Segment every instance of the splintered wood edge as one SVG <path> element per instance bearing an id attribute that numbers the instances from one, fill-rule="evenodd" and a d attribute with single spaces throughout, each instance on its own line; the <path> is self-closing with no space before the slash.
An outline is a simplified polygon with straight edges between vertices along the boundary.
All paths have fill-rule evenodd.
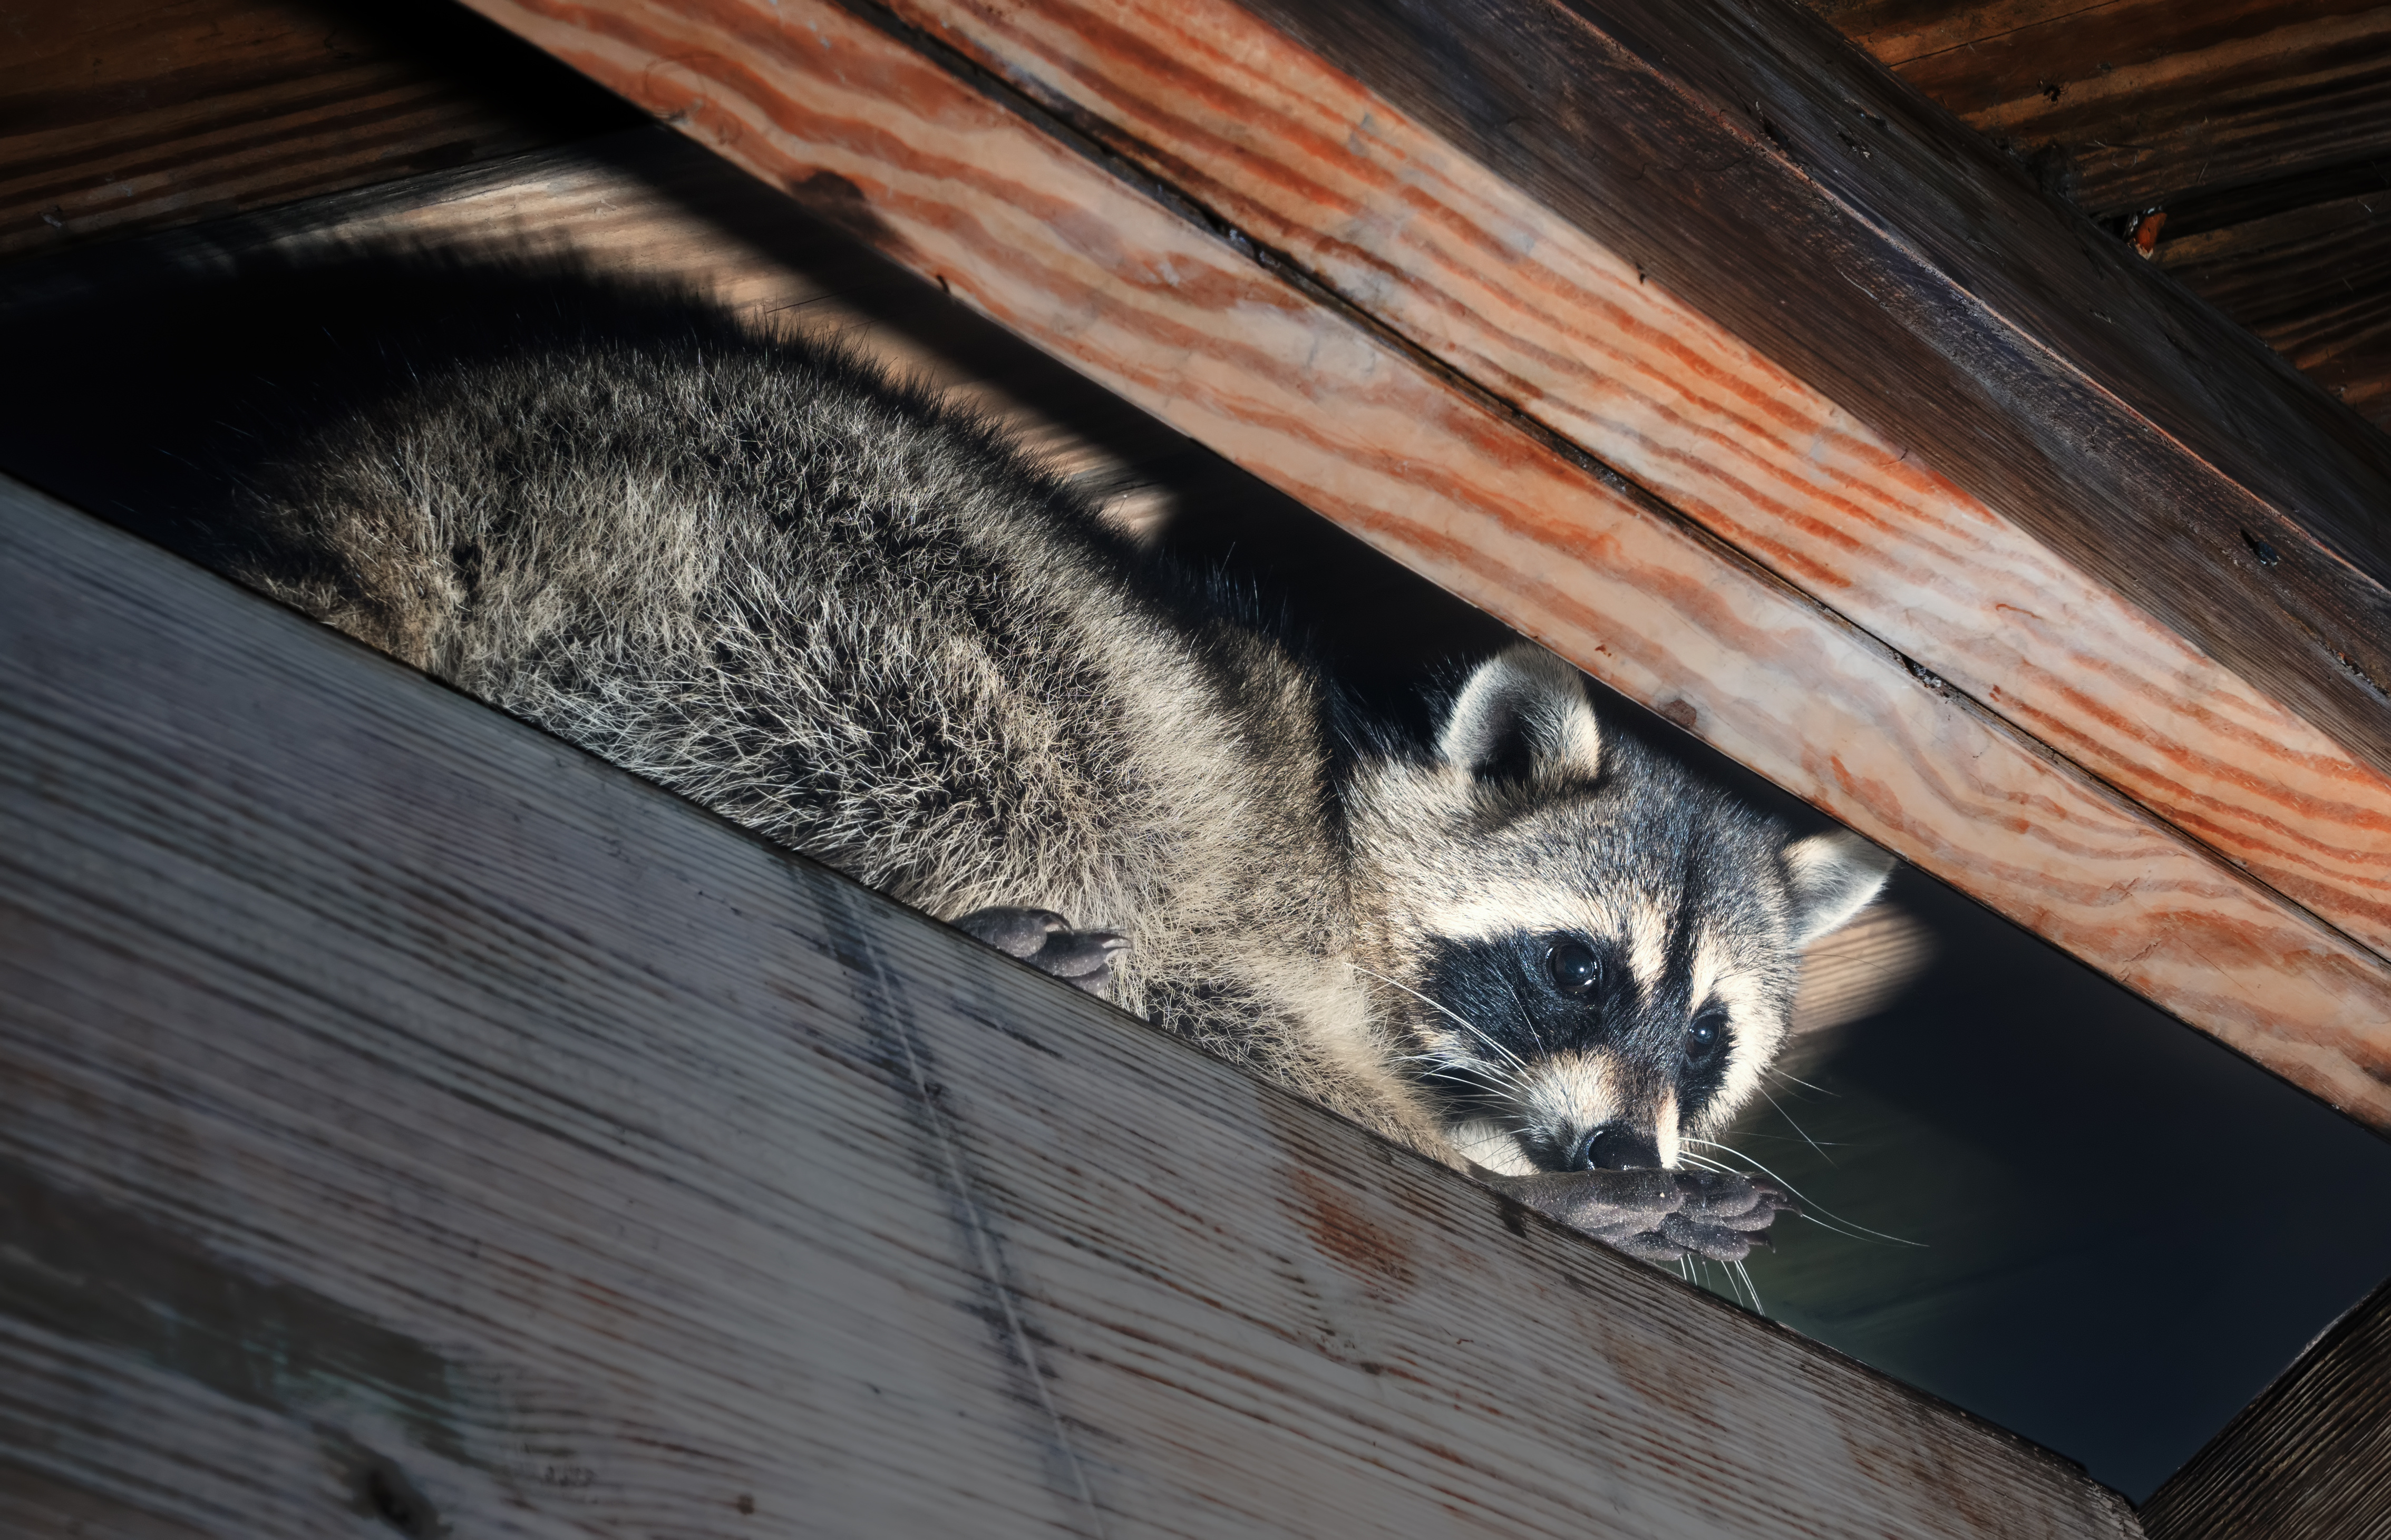
<path id="1" fill-rule="evenodd" d="M 481 9 L 1126 397 L 1821 808 L 2353 1117 L 2391 1128 L 2391 1080 L 2382 1074 L 2391 971 L 2375 956 L 1961 695 L 1915 677 L 1900 656 L 1738 555 L 1565 456 L 1337 310 L 1316 301 L 887 34 L 820 0 L 667 6 L 620 0 L 566 6 L 482 0 Z"/>
<path id="2" fill-rule="evenodd" d="M 1439 1531 L 1752 1540 L 1784 1532 L 2110 1540 L 2138 1534 L 2125 1505 L 2062 1461 L 1532 1214 L 699 809 L 111 529 L 4 483 L 0 491 L 0 1519 L 39 1533 L 63 1511 L 126 1532 L 303 1540 L 382 1519 L 416 1533 L 752 1533 L 753 1524 L 852 1534 L 1278 1535 Z"/>

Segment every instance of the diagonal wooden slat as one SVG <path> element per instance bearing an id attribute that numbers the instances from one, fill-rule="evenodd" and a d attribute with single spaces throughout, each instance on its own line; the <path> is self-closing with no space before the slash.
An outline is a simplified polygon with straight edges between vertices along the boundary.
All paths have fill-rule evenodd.
<path id="1" fill-rule="evenodd" d="M 1775 572 L 2377 951 L 2391 955 L 2391 781 L 2111 589 L 2055 556 L 2037 540 L 1700 315 L 1626 260 L 1230 0 L 1039 0 L 999 7 L 969 0 L 893 0 L 895 9 L 1288 260 L 1343 301 L 1637 483 Z"/>
<path id="2" fill-rule="evenodd" d="M 485 0 L 484 12 L 655 111 L 1088 374 L 1820 806 L 2352 1115 L 2391 1127 L 2391 975 L 2377 957 L 2250 879 L 1805 598 L 1520 425 L 1335 306 L 1325 304 L 875 27 L 819 0 L 552 4 Z"/>
<path id="3" fill-rule="evenodd" d="M 2391 771 L 2391 443 L 2233 322 L 2151 270 L 2123 243 L 2038 189 L 2023 168 L 1790 0 L 1248 0 L 1249 6 L 1644 269 L 1743 339 L 2179 633 L 2379 770 Z"/>
<path id="4" fill-rule="evenodd" d="M 0 1530 L 311 1540 L 326 1535 L 1634 1535 L 1654 1540 L 1887 1533 L 1932 1540 L 2139 1540 L 2131 1512 L 2074 1467 L 1532 1214 L 833 874 L 120 533 L 0 483 Z"/>

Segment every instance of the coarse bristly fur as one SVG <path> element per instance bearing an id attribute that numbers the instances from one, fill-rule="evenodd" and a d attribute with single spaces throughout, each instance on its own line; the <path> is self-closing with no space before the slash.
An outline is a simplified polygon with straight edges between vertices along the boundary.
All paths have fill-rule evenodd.
<path id="1" fill-rule="evenodd" d="M 1605 731 L 1574 669 L 1526 644 L 1482 662 L 1444 703 L 1431 741 L 1343 728 L 1334 685 L 1299 649 L 1138 548 L 989 425 L 829 346 L 769 333 L 695 301 L 573 275 L 367 265 L 249 285 L 209 344 L 230 348 L 203 430 L 162 450 L 188 479 L 169 537 L 307 613 L 941 920 L 1024 907 L 1125 938 L 1105 991 L 1115 1003 L 1415 1147 L 1501 1174 L 1676 1164 L 1684 1139 L 1712 1134 L 1751 1094 L 1783 1032 L 1803 947 L 1855 913 L 1880 886 L 1890 861 L 1847 835 L 1795 839 L 1625 735 Z"/>

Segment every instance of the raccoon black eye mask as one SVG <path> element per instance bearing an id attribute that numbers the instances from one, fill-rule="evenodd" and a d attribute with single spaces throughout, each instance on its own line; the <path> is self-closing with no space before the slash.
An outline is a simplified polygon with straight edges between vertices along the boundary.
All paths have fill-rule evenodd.
<path id="1" fill-rule="evenodd" d="M 162 301 L 132 362 L 212 407 L 206 422 L 159 425 L 153 460 L 182 548 L 321 619 L 1022 959 L 1642 1257 L 1739 1257 L 1786 1200 L 1767 1184 L 1677 1170 L 1683 1142 L 1712 1134 L 1750 1094 L 1782 1036 L 1802 949 L 1868 902 L 1890 862 L 1849 835 L 1796 839 L 1598 720 L 1578 673 L 1532 646 L 1484 660 L 1432 705 L 1429 736 L 1357 718 L 1324 668 L 1206 581 L 1144 551 L 991 426 L 833 347 L 775 335 L 686 297 L 575 276 L 371 258 Z"/>

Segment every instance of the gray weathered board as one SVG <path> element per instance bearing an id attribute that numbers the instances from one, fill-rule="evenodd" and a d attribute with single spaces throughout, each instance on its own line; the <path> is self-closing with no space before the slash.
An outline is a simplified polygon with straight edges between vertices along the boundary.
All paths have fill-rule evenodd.
<path id="1" fill-rule="evenodd" d="M 2391 1540 L 2391 1284 L 2385 1284 L 2344 1315 L 2144 1504 L 2140 1514 L 2151 1540 L 2239 1540 L 2255 1536 L 2284 1536 L 2306 1540 Z"/>
<path id="2" fill-rule="evenodd" d="M 0 1533 L 32 1534 L 1141 1534 L 2138 1536 L 2132 1514 L 2067 1464 L 1538 1219 L 659 791 L 14 484 L 0 484 Z"/>

